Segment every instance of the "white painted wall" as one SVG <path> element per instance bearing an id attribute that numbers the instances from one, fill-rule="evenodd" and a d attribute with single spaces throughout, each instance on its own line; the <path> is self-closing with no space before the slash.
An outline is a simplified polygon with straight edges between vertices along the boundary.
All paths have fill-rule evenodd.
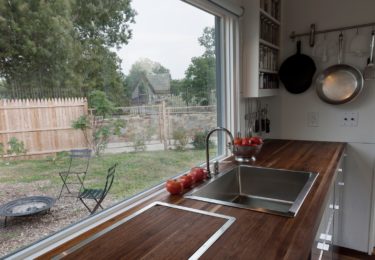
<path id="1" fill-rule="evenodd" d="M 274 121 L 279 120 L 279 131 L 273 135 L 281 138 L 332 141 L 341 141 L 349 143 L 346 167 L 346 182 L 344 200 L 344 213 L 341 245 L 350 248 L 366 252 L 368 251 L 370 223 L 372 176 L 373 161 L 375 157 L 375 81 L 366 82 L 364 91 L 353 103 L 337 106 L 329 105 L 322 102 L 316 95 L 314 85 L 303 94 L 295 95 L 289 93 L 283 89 L 273 109 L 278 112 Z M 283 22 L 284 26 L 282 60 L 295 53 L 295 42 L 290 41 L 289 36 L 292 31 L 301 32 L 307 32 L 311 23 L 315 23 L 318 30 L 371 22 L 375 22 L 375 0 L 284 0 Z M 327 33 L 329 62 L 324 63 L 317 57 L 313 57 L 316 62 L 318 73 L 328 66 L 337 63 L 338 33 Z M 355 66 L 361 70 L 365 67 L 367 57 L 358 57 L 349 52 L 350 43 L 356 32 L 357 31 L 344 31 L 345 47 L 345 63 Z M 358 127 L 340 127 L 340 116 L 347 111 L 359 112 Z M 317 46 L 315 50 L 308 47 L 307 38 L 303 38 L 303 45 L 302 50 L 306 54 L 319 56 L 323 45 L 323 35 L 317 35 Z M 319 112 L 319 127 L 307 127 L 307 112 Z M 369 46 L 371 28 L 360 29 L 359 33 L 366 36 L 364 44 Z"/>

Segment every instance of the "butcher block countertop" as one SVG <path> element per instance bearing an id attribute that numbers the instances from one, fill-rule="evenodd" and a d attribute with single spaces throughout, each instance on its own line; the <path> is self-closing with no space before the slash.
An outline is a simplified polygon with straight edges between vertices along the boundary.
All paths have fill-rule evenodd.
<path id="1" fill-rule="evenodd" d="M 41 256 L 40 259 L 49 259 L 64 252 L 101 231 L 111 226 L 152 203 L 157 201 L 234 217 L 235 221 L 207 250 L 200 259 L 294 259 L 300 260 L 308 258 L 324 210 L 324 206 L 328 198 L 328 191 L 336 175 L 336 169 L 345 149 L 346 143 L 307 141 L 281 140 L 268 140 L 263 146 L 257 160 L 253 165 L 257 166 L 300 171 L 318 172 L 319 174 L 297 215 L 292 218 L 274 215 L 184 198 L 183 195 L 171 196 L 166 191 L 155 192 L 155 196 L 89 231 Z M 198 241 L 194 239 L 200 239 L 198 235 L 185 236 L 184 242 L 179 239 L 165 243 L 169 236 L 164 234 L 157 238 L 153 237 L 154 245 L 142 247 L 146 255 L 148 250 L 160 246 L 164 250 L 172 252 L 185 249 Z M 221 222 L 216 223 L 213 219 L 212 224 L 207 223 L 207 229 L 213 230 L 204 230 L 206 226 L 197 224 L 191 227 L 198 227 L 205 236 L 213 231 Z M 220 164 L 220 170 L 228 169 L 238 164 L 230 157 Z M 157 223 L 157 216 L 141 219 L 145 226 L 153 222 Z M 100 259 L 90 254 L 90 250 L 82 251 L 78 252 L 87 259 Z M 110 243 L 114 247 L 123 245 L 120 238 Z M 177 220 L 181 219 L 181 223 L 187 220 L 177 214 L 173 214 Z M 132 227 L 124 226 L 125 230 L 137 230 Z M 126 240 L 133 235 L 127 232 Z M 158 258 L 157 255 L 148 254 L 152 258 Z M 165 254 L 162 259 L 168 259 Z M 170 259 L 177 259 L 171 255 Z M 153 235 L 145 232 L 147 236 Z M 138 241 L 143 241 L 140 237 Z"/>

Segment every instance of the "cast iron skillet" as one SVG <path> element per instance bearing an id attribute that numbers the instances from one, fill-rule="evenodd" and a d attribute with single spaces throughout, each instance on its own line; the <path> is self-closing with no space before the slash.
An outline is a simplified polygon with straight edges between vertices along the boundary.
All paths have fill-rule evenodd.
<path id="1" fill-rule="evenodd" d="M 294 94 L 298 94 L 303 92 L 307 90 L 311 86 L 313 77 L 316 70 L 315 62 L 308 56 L 301 53 L 301 41 L 297 41 L 297 53 L 291 56 L 284 61 L 281 66 L 279 70 L 279 77 L 281 81 L 284 85 L 287 91 Z"/>

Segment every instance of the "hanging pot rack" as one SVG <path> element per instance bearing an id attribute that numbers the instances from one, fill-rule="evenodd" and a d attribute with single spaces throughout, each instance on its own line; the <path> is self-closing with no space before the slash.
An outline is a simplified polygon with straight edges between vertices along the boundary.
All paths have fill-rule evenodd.
<path id="1" fill-rule="evenodd" d="M 371 22 L 373 23 L 368 23 L 355 25 L 343 27 L 334 28 L 330 29 L 322 30 L 315 30 L 315 24 L 311 24 L 310 28 L 310 32 L 302 33 L 298 33 L 298 34 L 293 31 L 290 36 L 290 37 L 293 41 L 295 38 L 306 36 L 310 36 L 310 46 L 313 46 L 314 40 L 315 35 L 320 34 L 331 33 L 329 32 L 343 31 L 348 30 L 361 28 L 366 27 L 375 26 L 375 22 Z"/>

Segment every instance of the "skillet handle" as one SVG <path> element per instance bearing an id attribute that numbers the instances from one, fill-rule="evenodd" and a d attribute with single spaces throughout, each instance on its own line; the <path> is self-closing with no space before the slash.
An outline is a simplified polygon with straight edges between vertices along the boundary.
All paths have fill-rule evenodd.
<path id="1" fill-rule="evenodd" d="M 373 29 L 371 37 L 372 41 L 371 39 L 371 44 L 370 48 L 371 46 L 370 55 L 369 64 L 373 64 L 373 55 L 374 51 L 375 37 L 375 32 Z"/>
<path id="2" fill-rule="evenodd" d="M 342 31 L 339 36 L 339 49 L 338 60 L 338 64 L 341 64 L 342 60 L 342 56 L 343 40 L 343 36 Z"/>

